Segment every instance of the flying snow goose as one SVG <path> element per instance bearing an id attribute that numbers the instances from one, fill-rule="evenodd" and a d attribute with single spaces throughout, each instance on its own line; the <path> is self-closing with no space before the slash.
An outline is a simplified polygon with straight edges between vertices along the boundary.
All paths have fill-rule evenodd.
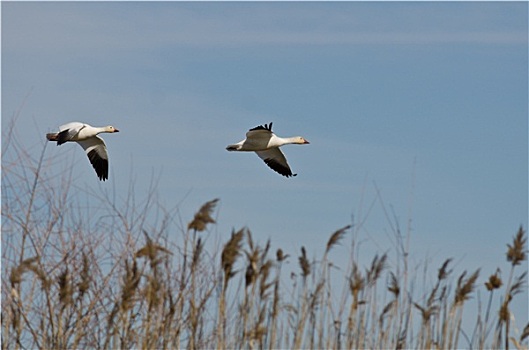
<path id="1" fill-rule="evenodd" d="M 261 125 L 251 129 L 246 134 L 246 139 L 243 140 L 235 144 L 229 145 L 225 148 L 229 151 L 243 151 L 254 152 L 273 170 L 286 177 L 295 176 L 298 174 L 293 174 L 285 157 L 279 147 L 288 144 L 309 144 L 309 142 L 302 137 L 297 136 L 293 137 L 284 138 L 276 136 L 272 131 L 272 122 L 269 124 Z"/>
<path id="2" fill-rule="evenodd" d="M 49 141 L 57 141 L 58 146 L 66 142 L 77 142 L 85 150 L 90 162 L 95 170 L 97 175 L 102 182 L 108 179 L 108 155 L 105 143 L 98 135 L 100 133 L 112 133 L 120 131 L 112 126 L 98 127 L 94 127 L 84 123 L 78 122 L 72 122 L 59 126 L 59 133 L 49 133 L 45 135 Z"/>

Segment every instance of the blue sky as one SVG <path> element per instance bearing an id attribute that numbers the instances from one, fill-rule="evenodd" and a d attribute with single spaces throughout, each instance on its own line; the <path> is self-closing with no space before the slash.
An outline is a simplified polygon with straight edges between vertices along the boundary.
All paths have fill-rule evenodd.
<path id="1" fill-rule="evenodd" d="M 180 203 L 182 217 L 187 220 L 204 201 L 220 197 L 218 231 L 227 237 L 232 227 L 248 226 L 262 243 L 271 237 L 272 244 L 296 256 L 302 243 L 311 256 L 321 256 L 330 233 L 354 220 L 366 259 L 391 249 L 393 215 L 405 232 L 411 221 L 411 250 L 418 260 L 427 258 L 435 269 L 446 257 L 455 257 L 460 270 L 481 268 L 483 282 L 499 265 L 506 273 L 505 250 L 520 224 L 527 228 L 528 4 L 521 2 L 466 2 L 456 3 L 418 2 L 250 3 L 112 2 L 2 2 L 2 126 L 20 109 L 18 140 L 38 156 L 45 133 L 68 121 L 82 121 L 95 125 L 115 125 L 121 133 L 103 136 L 110 151 L 110 180 L 99 184 L 80 147 L 48 147 L 46 155 L 62 157 L 63 167 L 73 163 L 76 186 L 109 189 L 124 198 L 132 180 L 140 194 L 147 191 L 152 174 L 159 179 L 160 200 L 170 208 Z M 272 121 L 278 136 L 304 136 L 311 145 L 283 147 L 296 178 L 286 179 L 268 169 L 256 155 L 226 152 L 225 146 L 241 140 L 249 128 Z M 345 247 L 336 250 L 336 260 L 347 261 Z M 527 302 L 521 302 L 521 310 L 527 310 Z"/>

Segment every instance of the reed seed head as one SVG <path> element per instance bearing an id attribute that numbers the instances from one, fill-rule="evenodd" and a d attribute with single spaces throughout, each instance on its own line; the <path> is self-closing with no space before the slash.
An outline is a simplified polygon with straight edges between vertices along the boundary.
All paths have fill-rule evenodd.
<path id="1" fill-rule="evenodd" d="M 143 230 L 144 235 L 146 240 L 146 244 L 135 253 L 136 258 L 144 257 L 148 258 L 152 266 L 156 266 L 159 262 L 158 255 L 161 252 L 169 254 L 173 254 L 169 250 L 153 242 L 153 241 L 145 230 Z"/>
<path id="2" fill-rule="evenodd" d="M 519 265 L 523 261 L 527 260 L 527 249 L 526 251 L 527 238 L 524 231 L 521 225 L 516 235 L 513 239 L 513 244 L 511 245 L 508 244 L 507 259 L 513 266 Z"/>
<path id="3" fill-rule="evenodd" d="M 265 263 L 261 265 L 260 269 L 260 273 L 261 279 L 263 282 L 264 283 L 268 279 L 270 272 L 271 268 L 273 265 L 273 264 L 272 260 L 269 260 L 269 259 L 265 261 Z"/>
<path id="4" fill-rule="evenodd" d="M 364 279 L 361 275 L 360 271 L 356 263 L 353 262 L 353 266 L 352 268 L 351 275 L 349 278 L 349 286 L 351 294 L 354 296 L 358 295 L 359 291 L 360 291 L 364 288 L 365 284 L 365 280 Z"/>
<path id="5" fill-rule="evenodd" d="M 88 291 L 90 284 L 91 280 L 90 269 L 90 264 L 88 258 L 88 257 L 85 252 L 83 252 L 82 257 L 82 266 L 80 274 L 80 281 L 77 285 L 79 293 L 81 297 Z"/>
<path id="6" fill-rule="evenodd" d="M 283 250 L 279 248 L 276 253 L 276 258 L 278 262 L 281 262 L 287 259 L 289 257 L 288 253 L 286 256 L 283 251 Z"/>
<path id="7" fill-rule="evenodd" d="M 510 295 L 509 295 L 507 299 L 503 302 L 501 307 L 499 311 L 499 318 L 500 322 L 508 322 L 510 318 L 510 314 L 509 305 L 508 307 L 511 298 Z"/>
<path id="8" fill-rule="evenodd" d="M 438 272 L 438 280 L 442 280 L 446 278 L 452 271 L 453 270 L 448 270 L 448 265 L 452 260 L 452 258 L 448 258 L 439 269 Z"/>
<path id="9" fill-rule="evenodd" d="M 10 282 L 12 287 L 14 287 L 16 285 L 21 283 L 23 274 L 25 271 L 26 269 L 22 264 L 18 266 L 14 268 L 13 268 L 10 274 Z"/>
<path id="10" fill-rule="evenodd" d="M 275 283 L 274 282 L 266 283 L 266 279 L 267 278 L 263 277 L 261 279 L 259 295 L 262 300 L 268 299 L 268 298 L 270 295 L 269 290 L 270 292 L 271 287 L 275 285 Z"/>
<path id="11" fill-rule="evenodd" d="M 495 289 L 499 289 L 502 285 L 503 283 L 500 276 L 500 271 L 498 268 L 497 270 L 494 274 L 490 276 L 488 281 L 484 283 L 488 291 L 491 291 Z"/>
<path id="12" fill-rule="evenodd" d="M 188 224 L 188 229 L 193 230 L 200 232 L 204 231 L 209 223 L 215 223 L 215 220 L 211 216 L 212 213 L 219 199 L 218 198 L 213 200 L 206 202 L 199 210 L 195 215 L 193 220 Z"/>
<path id="13" fill-rule="evenodd" d="M 136 259 L 134 259 L 131 267 L 127 259 L 125 261 L 125 274 L 123 278 L 123 284 L 121 296 L 121 306 L 122 310 L 128 310 L 131 306 L 131 302 L 138 288 L 140 281 L 141 275 L 138 269 Z"/>
<path id="14" fill-rule="evenodd" d="M 221 256 L 221 261 L 222 265 L 225 275 L 225 281 L 229 280 L 234 274 L 233 267 L 237 259 L 241 252 L 242 240 L 246 229 L 242 229 L 237 232 L 232 232 L 231 238 L 225 245 L 222 251 Z"/>
<path id="15" fill-rule="evenodd" d="M 400 289 L 397 277 L 396 276 L 392 271 L 390 274 L 390 282 L 388 288 L 388 292 L 389 290 L 393 294 L 395 298 L 399 298 L 398 297 L 400 293 Z"/>
<path id="16" fill-rule="evenodd" d="M 302 275 L 304 278 L 308 276 L 309 275 L 311 271 L 311 267 L 308 258 L 307 260 L 306 251 L 305 249 L 302 245 L 301 252 L 302 253 L 301 256 L 299 258 L 299 263 L 302 271 Z"/>
<path id="17" fill-rule="evenodd" d="M 326 249 L 326 253 L 328 253 L 332 247 L 340 242 L 343 238 L 346 232 L 350 227 L 350 225 L 348 225 L 334 232 L 329 239 L 327 243 Z"/>
<path id="18" fill-rule="evenodd" d="M 421 313 L 423 321 L 425 324 L 429 322 L 431 317 L 432 316 L 436 314 L 438 312 L 439 308 L 438 306 L 434 305 L 424 308 L 418 304 L 417 303 L 413 303 L 413 304 Z"/>
<path id="19" fill-rule="evenodd" d="M 377 253 L 374 258 L 371 265 L 371 268 L 366 271 L 367 284 L 371 284 L 377 281 L 380 276 L 383 270 L 386 268 L 387 254 L 385 254 L 381 257 L 379 258 Z"/>
<path id="20" fill-rule="evenodd" d="M 10 274 L 10 282 L 12 286 L 14 286 L 22 282 L 22 277 L 25 272 L 29 271 L 33 271 L 41 280 L 43 284 L 47 287 L 48 283 L 46 274 L 35 264 L 40 257 L 36 256 L 23 260 L 17 267 L 13 268 Z"/>
<path id="21" fill-rule="evenodd" d="M 472 293 L 475 287 L 475 283 L 479 275 L 479 268 L 467 279 L 465 281 L 466 271 L 463 272 L 459 278 L 457 284 L 455 296 L 455 304 L 457 305 L 461 304 L 466 300 L 470 299 L 470 293 Z"/>
<path id="22" fill-rule="evenodd" d="M 71 276 L 69 272 L 68 267 L 65 267 L 63 271 L 58 275 L 57 281 L 59 288 L 59 301 L 63 307 L 70 304 L 73 300 L 73 290 L 71 282 Z"/>
<path id="23" fill-rule="evenodd" d="M 246 286 L 249 286 L 255 282 L 258 271 L 258 263 L 260 259 L 260 249 L 258 246 L 254 246 L 251 234 L 247 232 L 248 245 L 250 249 L 249 251 L 247 250 L 244 251 L 247 258 L 248 263 L 245 276 Z"/>
<path id="24" fill-rule="evenodd" d="M 245 275 L 245 286 L 247 287 L 251 285 L 255 282 L 257 273 L 257 267 L 255 262 L 250 261 L 247 267 Z"/>

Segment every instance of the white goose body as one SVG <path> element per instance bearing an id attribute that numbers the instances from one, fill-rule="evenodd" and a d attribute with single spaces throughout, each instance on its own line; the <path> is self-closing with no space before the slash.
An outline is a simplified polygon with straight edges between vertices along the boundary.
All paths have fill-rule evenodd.
<path id="1" fill-rule="evenodd" d="M 273 170 L 286 177 L 295 176 L 298 174 L 293 174 L 283 152 L 278 148 L 287 144 L 309 144 L 309 142 L 302 137 L 297 136 L 284 138 L 276 136 L 272 131 L 272 122 L 269 124 L 261 125 L 249 130 L 246 134 L 246 139 L 243 140 L 235 144 L 229 145 L 225 148 L 229 151 L 237 151 L 256 152 L 259 157 Z"/>
<path id="2" fill-rule="evenodd" d="M 49 141 L 57 141 L 58 146 L 68 142 L 76 142 L 84 149 L 98 177 L 102 181 L 108 180 L 108 153 L 104 140 L 97 135 L 101 133 L 112 133 L 120 131 L 112 126 L 98 127 L 91 126 L 85 123 L 77 122 L 72 122 L 59 126 L 59 133 L 48 133 L 46 136 Z"/>

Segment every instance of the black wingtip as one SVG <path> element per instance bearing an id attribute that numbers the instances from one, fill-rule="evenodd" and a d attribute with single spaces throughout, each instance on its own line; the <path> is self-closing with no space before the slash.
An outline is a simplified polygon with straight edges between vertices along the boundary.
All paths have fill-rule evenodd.
<path id="1" fill-rule="evenodd" d="M 100 157 L 95 150 L 93 150 L 88 153 L 88 157 L 100 181 L 104 181 L 108 179 L 108 160 Z"/>
<path id="2" fill-rule="evenodd" d="M 273 170 L 279 174 L 288 178 L 290 177 L 297 176 L 297 174 L 293 174 L 291 170 L 288 166 L 283 165 L 271 158 L 266 158 L 268 159 L 264 159 L 265 164 L 267 165 Z"/>
<path id="3" fill-rule="evenodd" d="M 271 122 L 268 124 L 260 125 L 251 129 L 250 130 L 250 131 L 259 130 L 266 130 L 272 132 L 272 126 L 273 122 Z"/>

